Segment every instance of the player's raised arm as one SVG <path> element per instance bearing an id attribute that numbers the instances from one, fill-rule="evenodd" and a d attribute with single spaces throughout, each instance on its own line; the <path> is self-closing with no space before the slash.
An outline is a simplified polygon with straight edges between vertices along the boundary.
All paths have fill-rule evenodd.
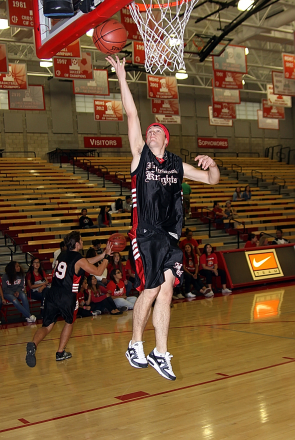
<path id="1" fill-rule="evenodd" d="M 214 160 L 208 156 L 204 155 L 198 155 L 195 159 L 198 163 L 199 166 L 202 166 L 203 170 L 199 170 L 188 164 L 184 163 L 183 162 L 184 177 L 195 181 L 199 181 L 205 183 L 213 185 L 217 184 L 219 182 L 220 174 L 219 170 Z"/>
<path id="2" fill-rule="evenodd" d="M 144 141 L 142 136 L 140 123 L 136 107 L 126 79 L 125 62 L 125 57 L 121 63 L 118 57 L 116 56 L 116 60 L 109 56 L 105 58 L 115 69 L 118 79 L 121 92 L 122 100 L 124 108 L 125 109 L 128 121 L 128 135 L 130 144 L 131 152 L 134 158 L 139 157 L 144 145 Z"/>

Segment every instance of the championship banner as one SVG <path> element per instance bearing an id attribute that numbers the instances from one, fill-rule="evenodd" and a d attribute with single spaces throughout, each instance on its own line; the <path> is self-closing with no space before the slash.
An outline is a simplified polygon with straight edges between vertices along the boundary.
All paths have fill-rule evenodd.
<path id="1" fill-rule="evenodd" d="M 210 148 L 223 149 L 227 149 L 228 147 L 228 139 L 215 138 L 199 137 L 198 136 L 197 141 L 198 148 Z"/>
<path id="2" fill-rule="evenodd" d="M 93 79 L 92 62 L 90 53 L 82 52 L 82 59 L 72 58 L 53 58 L 54 67 L 53 72 L 54 70 L 54 78 L 77 79 L 81 79 L 88 80 Z"/>
<path id="3" fill-rule="evenodd" d="M 44 89 L 42 85 L 37 85 L 33 86 L 28 86 L 27 90 L 10 90 L 8 93 L 8 101 L 10 110 L 33 110 L 44 111 L 45 109 Z"/>
<path id="4" fill-rule="evenodd" d="M 262 99 L 262 104 L 263 118 L 280 119 L 285 119 L 285 112 L 284 107 L 274 106 L 269 105 L 267 99 Z"/>
<path id="5" fill-rule="evenodd" d="M 66 58 L 78 58 L 80 59 L 81 57 L 80 40 L 78 39 L 71 43 L 56 54 L 55 57 Z"/>
<path id="6" fill-rule="evenodd" d="M 73 80 L 73 90 L 74 94 L 97 95 L 101 95 L 105 96 L 110 95 L 108 77 L 108 71 L 104 70 L 94 69 L 93 72 L 93 80 L 88 81 L 86 80 Z"/>
<path id="7" fill-rule="evenodd" d="M 5 73 L 0 75 L 0 89 L 27 89 L 27 73 L 26 64 L 9 64 L 9 72 L 10 73 L 6 74 Z"/>
<path id="8" fill-rule="evenodd" d="M 281 106 L 282 107 L 292 107 L 292 100 L 290 96 L 275 95 L 273 91 L 273 85 L 271 84 L 267 84 L 267 97 L 269 105 Z"/>
<path id="9" fill-rule="evenodd" d="M 243 75 L 239 73 L 228 72 L 224 71 L 214 70 L 213 73 L 214 74 L 213 81 L 213 87 L 217 88 L 232 89 L 243 89 L 243 82 L 242 84 Z"/>
<path id="10" fill-rule="evenodd" d="M 120 137 L 110 137 L 92 136 L 90 137 L 84 137 L 84 148 L 122 148 L 122 138 Z"/>
<path id="11" fill-rule="evenodd" d="M 8 73 L 9 71 L 7 55 L 7 48 L 6 44 L 1 43 L 0 46 L 0 72 L 3 73 Z"/>
<path id="12" fill-rule="evenodd" d="M 263 117 L 263 111 L 261 110 L 257 110 L 258 124 L 258 128 L 263 129 L 279 130 L 279 121 L 278 119 L 264 118 Z"/>
<path id="13" fill-rule="evenodd" d="M 94 120 L 97 121 L 123 121 L 123 110 L 122 101 L 108 100 L 96 100 L 95 98 L 94 103 Z"/>
<path id="14" fill-rule="evenodd" d="M 132 63 L 135 64 L 145 64 L 145 54 L 144 43 L 140 41 L 133 41 L 132 44 L 133 48 L 132 53 Z"/>
<path id="15" fill-rule="evenodd" d="M 247 251 L 246 250 L 245 255 L 253 280 L 260 280 L 281 277 L 285 276 L 284 275 L 279 262 L 275 249 L 269 249 L 265 250 Z"/>
<path id="16" fill-rule="evenodd" d="M 155 122 L 163 124 L 168 124 L 166 125 L 173 124 L 181 124 L 181 117 L 176 115 L 176 116 L 159 115 L 155 115 Z"/>
<path id="17" fill-rule="evenodd" d="M 283 60 L 283 66 L 284 74 L 285 78 L 290 79 L 295 79 L 295 55 L 289 54 L 282 54 Z"/>
<path id="18" fill-rule="evenodd" d="M 28 28 L 26 27 L 32 28 L 34 27 L 33 8 L 33 0 L 18 1 L 14 0 L 8 0 L 8 21 L 10 26 L 14 26 L 22 28 Z"/>
<path id="19" fill-rule="evenodd" d="M 162 114 L 167 116 L 174 115 L 179 115 L 180 113 L 179 103 L 178 100 L 166 100 L 152 99 L 151 101 L 152 109 L 152 113 L 155 114 Z"/>
<path id="20" fill-rule="evenodd" d="M 247 73 L 247 59 L 245 53 L 245 47 L 239 46 L 229 45 L 221 55 L 217 57 L 213 56 L 212 59 L 213 66 L 213 70 L 220 70 L 229 72 L 233 72 L 245 74 Z"/>
<path id="21" fill-rule="evenodd" d="M 240 99 L 240 91 L 238 90 L 232 90 L 217 88 L 213 88 L 213 101 L 215 102 L 219 102 L 236 104 L 240 104 L 241 100 Z"/>
<path id="22" fill-rule="evenodd" d="M 224 119 L 214 118 L 213 115 L 212 106 L 208 106 L 209 120 L 209 124 L 213 126 L 219 126 L 232 127 L 233 125 L 233 120 L 231 119 Z"/>
<path id="23" fill-rule="evenodd" d="M 274 94 L 286 96 L 295 96 L 295 80 L 287 79 L 284 77 L 284 73 L 282 72 L 272 71 L 272 75 L 273 89 Z"/>
<path id="24" fill-rule="evenodd" d="M 120 14 L 121 12 L 121 22 L 124 26 L 127 32 L 127 38 L 131 40 L 137 40 L 142 41 L 142 38 L 139 32 L 138 28 L 131 15 L 128 8 L 127 9 L 126 7 L 121 9 Z"/>
<path id="25" fill-rule="evenodd" d="M 178 99 L 179 97 L 178 92 L 177 81 L 175 77 L 165 77 L 161 76 L 147 75 L 148 98 L 165 99 Z"/>
<path id="26" fill-rule="evenodd" d="M 217 103 L 213 102 L 213 117 L 215 118 L 228 119 L 236 119 L 236 108 L 235 104 L 221 103 Z"/>

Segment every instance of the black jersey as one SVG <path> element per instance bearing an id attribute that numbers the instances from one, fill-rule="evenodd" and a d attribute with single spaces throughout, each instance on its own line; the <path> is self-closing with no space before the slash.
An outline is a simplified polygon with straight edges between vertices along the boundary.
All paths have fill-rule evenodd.
<path id="1" fill-rule="evenodd" d="M 133 228 L 137 228 L 137 226 L 146 227 L 150 225 L 154 228 L 165 231 L 167 233 L 176 234 L 179 240 L 181 234 L 183 218 L 182 197 L 183 163 L 180 157 L 170 152 L 166 151 L 164 156 L 164 160 L 161 164 L 146 144 L 145 144 L 141 154 L 140 162 L 136 170 L 131 174 L 132 180 L 133 218 Z"/>
<path id="2" fill-rule="evenodd" d="M 74 251 L 65 251 L 61 252 L 56 261 L 53 275 L 52 284 L 52 288 L 64 289 L 69 292 L 74 292 L 75 294 L 78 292 L 79 284 L 81 277 L 84 273 L 84 269 L 80 269 L 78 274 L 75 273 L 75 263 L 84 257 L 78 252 Z"/>

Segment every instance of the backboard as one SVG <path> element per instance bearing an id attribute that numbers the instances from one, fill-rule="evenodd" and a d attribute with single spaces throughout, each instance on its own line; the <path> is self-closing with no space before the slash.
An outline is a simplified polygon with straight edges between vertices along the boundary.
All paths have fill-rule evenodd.
<path id="1" fill-rule="evenodd" d="M 52 24 L 52 19 L 48 18 L 43 15 L 43 11 L 42 0 L 33 0 L 34 14 L 34 27 L 36 54 L 38 58 L 43 59 L 52 58 L 55 54 L 75 40 L 83 35 L 89 30 L 93 28 L 105 20 L 111 17 L 129 3 L 130 3 L 130 0 L 102 0 L 93 11 L 85 14 L 78 10 L 74 17 L 66 19 L 58 20 L 56 24 Z"/>

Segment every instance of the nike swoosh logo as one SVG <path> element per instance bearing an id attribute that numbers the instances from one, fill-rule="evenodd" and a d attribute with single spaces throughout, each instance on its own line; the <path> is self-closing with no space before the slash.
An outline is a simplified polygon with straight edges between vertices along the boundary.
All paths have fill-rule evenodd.
<path id="1" fill-rule="evenodd" d="M 254 267 L 258 268 L 259 267 L 270 258 L 271 258 L 270 256 L 266 258 L 258 262 L 257 263 L 254 257 L 253 263 Z"/>

